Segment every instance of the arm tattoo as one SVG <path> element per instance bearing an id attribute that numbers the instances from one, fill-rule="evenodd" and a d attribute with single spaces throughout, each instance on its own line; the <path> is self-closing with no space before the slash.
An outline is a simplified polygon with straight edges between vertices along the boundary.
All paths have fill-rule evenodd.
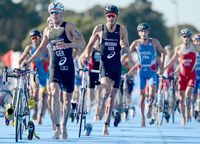
<path id="1" fill-rule="evenodd" d="M 79 37 L 80 39 L 81 35 L 76 29 L 75 32 L 77 36 L 78 39 Z"/>

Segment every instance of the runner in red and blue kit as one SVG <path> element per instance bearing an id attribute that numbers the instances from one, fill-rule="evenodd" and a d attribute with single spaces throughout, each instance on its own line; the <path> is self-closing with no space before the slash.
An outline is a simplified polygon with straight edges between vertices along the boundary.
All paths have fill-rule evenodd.
<path id="1" fill-rule="evenodd" d="M 137 68 L 139 69 L 140 83 L 140 108 L 142 116 L 141 122 L 141 126 L 144 127 L 146 126 L 145 121 L 144 111 L 145 105 L 144 100 L 145 102 L 145 88 L 148 80 L 148 84 L 150 87 L 150 95 L 149 93 L 150 100 L 149 100 L 147 117 L 149 118 L 151 117 L 152 103 L 153 103 L 156 91 L 157 77 L 156 70 L 157 72 L 156 63 L 157 59 L 159 59 L 157 54 L 157 50 L 161 55 L 162 60 L 160 60 L 161 63 L 159 69 L 160 67 L 161 73 L 164 60 L 164 57 L 166 52 L 165 51 L 158 40 L 154 38 L 149 38 L 150 26 L 146 23 L 140 23 L 137 27 L 138 34 L 141 38 L 134 41 L 133 41 L 130 47 L 130 51 L 136 51 L 138 55 L 139 59 L 139 61 L 136 65 L 131 68 L 130 72 L 136 69 Z"/>
<path id="2" fill-rule="evenodd" d="M 196 50 L 199 46 L 194 45 L 191 41 L 192 31 L 188 29 L 182 29 L 180 33 L 180 34 L 182 38 L 182 44 L 176 47 L 175 52 L 175 53 L 172 58 L 169 62 L 165 67 L 166 70 L 171 64 L 172 64 L 175 62 L 178 57 L 179 59 L 180 67 L 180 71 L 178 81 L 178 87 L 180 94 L 180 108 L 182 115 L 181 125 L 184 126 L 187 118 L 187 120 L 190 120 L 191 118 L 190 113 L 191 99 L 191 95 L 193 94 L 195 82 L 196 80 L 196 72 L 195 68 L 196 60 Z M 186 103 L 185 101 L 186 99 Z M 186 109 L 186 113 L 185 111 Z"/>

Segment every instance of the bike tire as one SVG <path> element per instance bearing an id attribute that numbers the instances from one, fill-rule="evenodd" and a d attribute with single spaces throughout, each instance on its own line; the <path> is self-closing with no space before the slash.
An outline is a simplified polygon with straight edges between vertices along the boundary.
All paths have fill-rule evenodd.
<path id="1" fill-rule="evenodd" d="M 19 109 L 20 99 L 20 91 L 18 91 L 16 96 L 17 96 L 16 104 L 15 109 L 16 120 L 14 121 L 16 121 L 15 132 L 15 141 L 18 142 L 19 136 L 21 130 L 20 130 L 19 115 L 20 107 Z"/>
<path id="2" fill-rule="evenodd" d="M 82 89 L 82 95 L 81 93 L 82 99 L 81 106 L 80 111 L 81 109 L 80 114 L 80 119 L 79 128 L 79 132 L 78 137 L 82 136 L 81 135 L 82 125 L 83 117 L 83 113 L 85 100 L 84 100 L 86 92 L 86 90 L 84 89 Z"/>
<path id="3" fill-rule="evenodd" d="M 164 111 L 165 107 L 165 103 L 163 102 L 164 103 L 163 106 L 161 115 L 160 124 L 159 125 L 161 126 L 163 122 L 164 114 L 165 116 Z"/>
<path id="4" fill-rule="evenodd" d="M 29 121 L 30 121 L 30 114 L 29 103 L 30 95 L 28 91 L 29 90 L 25 88 L 24 95 L 25 93 L 25 112 L 26 116 L 29 115 L 28 116 L 28 120 L 27 117 L 26 118 L 26 121 L 25 126 L 27 126 Z"/>
<path id="5" fill-rule="evenodd" d="M 175 123 L 175 115 L 176 103 L 175 94 L 175 90 L 173 90 L 172 95 L 172 106 L 171 107 L 172 111 L 171 109 L 172 113 L 172 123 Z"/>

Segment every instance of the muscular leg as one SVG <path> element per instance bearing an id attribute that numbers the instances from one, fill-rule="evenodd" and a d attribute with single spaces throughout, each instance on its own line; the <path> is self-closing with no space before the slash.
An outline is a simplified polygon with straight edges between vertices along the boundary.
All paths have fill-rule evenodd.
<path id="1" fill-rule="evenodd" d="M 48 96 L 46 88 L 40 88 L 39 93 L 40 101 L 39 99 L 40 111 L 38 120 L 38 124 L 42 124 L 42 120 L 43 116 L 45 113 L 45 112 L 47 105 L 47 100 Z"/>
<path id="2" fill-rule="evenodd" d="M 112 88 L 111 93 L 109 96 L 108 100 L 106 101 L 108 101 L 106 107 L 106 114 L 105 123 L 103 131 L 103 135 L 108 135 L 109 134 L 107 128 L 108 130 L 108 126 L 110 122 L 111 116 L 112 111 L 114 106 L 114 102 L 116 95 L 116 94 L 118 90 L 117 88 Z"/>
<path id="3" fill-rule="evenodd" d="M 145 89 L 141 90 L 140 95 L 140 103 L 138 104 L 140 104 L 141 118 L 141 127 L 145 127 L 146 126 L 145 123 L 145 117 L 144 113 L 145 105 L 145 90 L 143 90 Z"/>
<path id="4" fill-rule="evenodd" d="M 49 85 L 48 87 L 48 98 L 47 102 L 49 114 L 52 121 L 53 129 L 54 131 L 56 128 L 55 121 L 53 115 L 52 102 L 52 93 Z"/>
<path id="5" fill-rule="evenodd" d="M 181 125 L 184 126 L 185 124 L 186 119 L 185 116 L 185 102 L 184 104 L 185 96 L 185 91 L 180 91 L 180 96 L 179 100 L 180 100 L 179 104 L 182 116 L 182 118 Z"/>
<path id="6" fill-rule="evenodd" d="M 59 135 L 61 134 L 60 123 L 60 88 L 58 84 L 59 83 L 52 82 L 51 84 L 50 82 L 50 87 L 52 94 L 52 96 L 53 100 L 52 98 L 53 110 L 53 115 L 56 126 L 56 129 L 55 134 L 53 138 L 58 139 L 59 139 Z"/>
<path id="7" fill-rule="evenodd" d="M 63 115 L 62 130 L 62 137 L 63 139 L 67 139 L 68 135 L 67 136 L 67 131 L 66 127 L 68 119 L 71 109 L 71 105 L 72 93 L 68 93 L 64 91 L 63 92 Z"/>
<path id="8" fill-rule="evenodd" d="M 155 97 L 156 90 L 156 86 L 155 85 L 151 85 L 153 86 L 150 86 L 150 91 L 149 98 L 150 96 L 149 103 L 149 107 L 147 108 L 149 108 L 147 113 L 147 117 L 150 118 L 151 118 L 152 110 L 152 105 L 154 101 Z"/>
<path id="9" fill-rule="evenodd" d="M 186 99 L 186 106 L 185 104 L 186 108 L 186 118 L 187 120 L 191 119 L 190 109 L 192 104 L 191 101 L 191 95 L 193 94 L 194 88 L 190 86 L 188 86 L 185 93 Z"/>
<path id="10" fill-rule="evenodd" d="M 97 119 L 100 120 L 104 117 L 103 116 L 105 110 L 106 102 L 110 94 L 111 90 L 111 84 L 109 79 L 105 77 L 103 77 L 101 81 L 102 86 L 103 98 L 100 105 L 99 110 L 97 114 Z"/>
<path id="11" fill-rule="evenodd" d="M 32 115 L 33 120 L 37 120 L 38 112 L 38 99 L 39 95 L 38 97 L 39 90 L 39 86 L 36 84 L 34 82 L 31 86 L 31 93 L 30 91 L 31 95 L 32 97 L 33 95 L 35 102 L 35 104 L 33 116 Z"/>

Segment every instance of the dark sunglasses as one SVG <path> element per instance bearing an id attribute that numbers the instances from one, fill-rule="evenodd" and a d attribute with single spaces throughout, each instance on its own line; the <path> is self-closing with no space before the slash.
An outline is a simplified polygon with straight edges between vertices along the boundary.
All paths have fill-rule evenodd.
<path id="1" fill-rule="evenodd" d="M 31 37 L 32 42 L 34 40 L 39 40 L 41 38 L 38 36 L 33 36 L 35 37 Z"/>
<path id="2" fill-rule="evenodd" d="M 57 15 L 61 13 L 58 11 L 53 11 L 49 13 L 52 15 L 55 14 Z"/>
<path id="3" fill-rule="evenodd" d="M 111 18 L 111 17 L 115 18 L 117 16 L 113 15 L 106 15 L 106 17 Z"/>
<path id="4" fill-rule="evenodd" d="M 188 36 L 183 36 L 183 38 L 191 38 Z"/>

